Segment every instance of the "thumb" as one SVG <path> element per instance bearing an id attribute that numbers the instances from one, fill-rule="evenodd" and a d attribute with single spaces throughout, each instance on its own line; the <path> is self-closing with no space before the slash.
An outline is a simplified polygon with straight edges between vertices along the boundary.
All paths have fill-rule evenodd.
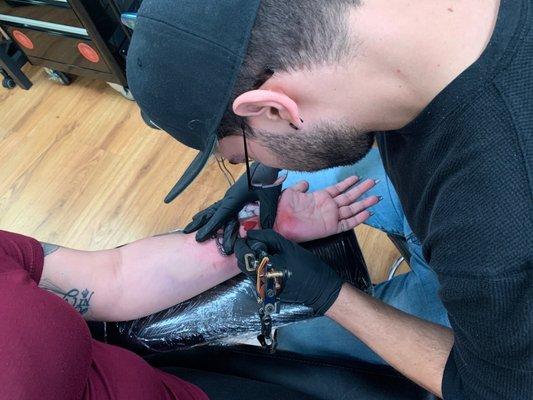
<path id="1" fill-rule="evenodd" d="M 293 186 L 289 188 L 297 192 L 302 193 L 306 193 L 309 189 L 309 184 L 307 181 L 303 180 L 297 183 Z"/>
<path id="2" fill-rule="evenodd" d="M 263 243 L 268 246 L 269 251 L 278 252 L 282 251 L 287 245 L 291 243 L 278 233 L 271 229 L 266 229 L 264 230 L 256 230 L 248 232 L 248 240 L 253 240 L 258 241 Z"/>

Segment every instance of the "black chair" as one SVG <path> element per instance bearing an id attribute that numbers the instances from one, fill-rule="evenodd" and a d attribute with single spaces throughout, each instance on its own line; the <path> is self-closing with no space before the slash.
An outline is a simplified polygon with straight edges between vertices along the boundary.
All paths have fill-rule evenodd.
<path id="1" fill-rule="evenodd" d="M 202 386 L 202 372 L 222 374 L 229 380 L 233 377 L 244 378 L 260 382 L 275 384 L 312 398 L 323 400 L 374 400 L 378 399 L 411 400 L 434 399 L 433 396 L 389 367 L 380 366 L 359 362 L 347 362 L 342 360 L 306 357 L 295 353 L 279 352 L 269 354 L 256 347 L 250 346 L 207 346 L 184 351 L 146 355 L 145 359 L 152 365 Z"/>

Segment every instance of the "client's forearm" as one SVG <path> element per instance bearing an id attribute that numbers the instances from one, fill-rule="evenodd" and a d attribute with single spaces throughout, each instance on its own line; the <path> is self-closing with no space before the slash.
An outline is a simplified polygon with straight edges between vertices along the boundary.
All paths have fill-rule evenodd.
<path id="1" fill-rule="evenodd" d="M 223 282 L 239 273 L 235 256 L 225 257 L 220 254 L 213 239 L 204 243 L 197 243 L 194 236 L 177 233 L 166 235 L 144 239 L 125 246 L 119 249 L 121 261 L 117 276 L 115 290 L 117 295 L 113 309 L 109 309 L 109 315 L 103 316 L 108 320 L 126 320 L 148 315 L 189 299 Z"/>
<path id="2" fill-rule="evenodd" d="M 175 233 L 141 240 L 117 249 L 98 251 L 81 251 L 43 244 L 45 259 L 40 287 L 55 294 L 70 304 L 88 320 L 113 321 L 134 319 L 162 310 L 194 296 L 222 282 L 239 273 L 235 257 L 224 257 L 219 254 L 216 244 L 213 240 L 203 243 L 197 243 L 193 235 Z"/>

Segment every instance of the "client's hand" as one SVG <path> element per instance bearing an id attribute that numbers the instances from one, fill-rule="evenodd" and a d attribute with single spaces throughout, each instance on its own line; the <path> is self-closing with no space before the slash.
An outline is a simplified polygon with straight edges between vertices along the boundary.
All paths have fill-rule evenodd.
<path id="1" fill-rule="evenodd" d="M 337 184 L 322 190 L 311 193 L 306 193 L 309 186 L 307 182 L 303 181 L 287 189 L 283 192 L 278 205 L 277 214 L 273 229 L 291 241 L 303 242 L 326 237 L 350 230 L 367 220 L 372 214 L 367 209 L 381 201 L 376 195 L 360 200 L 360 197 L 377 184 L 374 180 L 367 180 L 354 187 L 358 181 L 358 177 L 352 176 Z"/>

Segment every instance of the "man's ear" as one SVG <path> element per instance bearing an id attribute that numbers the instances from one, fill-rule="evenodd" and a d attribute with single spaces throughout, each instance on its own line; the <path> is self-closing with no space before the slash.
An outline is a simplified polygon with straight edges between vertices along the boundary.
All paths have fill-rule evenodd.
<path id="1" fill-rule="evenodd" d="M 244 117 L 249 117 L 263 115 L 272 120 L 283 120 L 294 125 L 295 127 L 300 128 L 302 124 L 299 113 L 298 106 L 295 101 L 285 94 L 268 90 L 252 90 L 241 95 L 233 102 L 233 110 L 235 114 Z"/>

